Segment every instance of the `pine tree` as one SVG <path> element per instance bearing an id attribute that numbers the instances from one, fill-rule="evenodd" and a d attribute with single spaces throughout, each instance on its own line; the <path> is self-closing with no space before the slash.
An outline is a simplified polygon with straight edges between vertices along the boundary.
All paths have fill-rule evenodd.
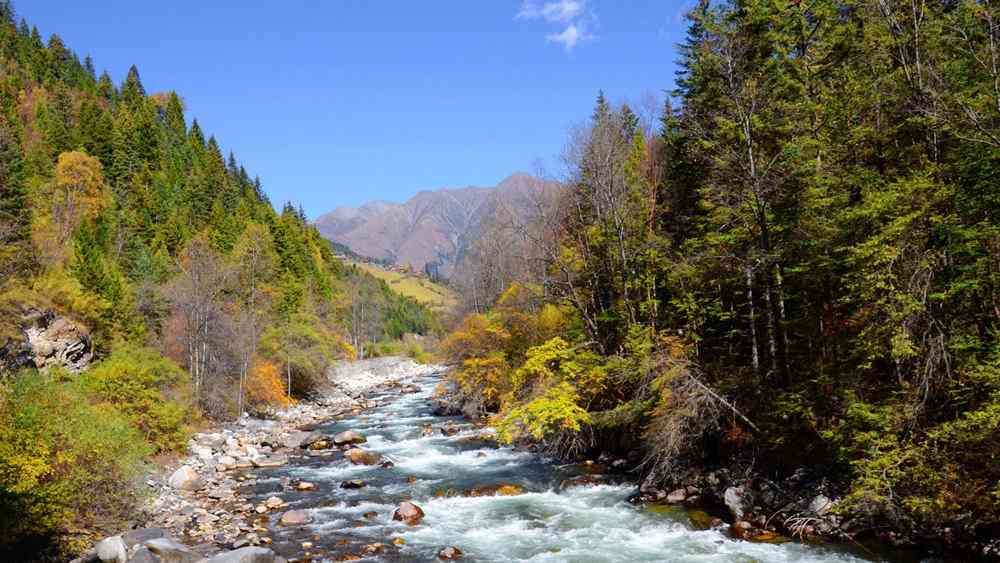
<path id="1" fill-rule="evenodd" d="M 17 130 L 10 121 L 4 120 L 0 122 L 0 191 L 0 240 L 4 246 L 26 238 L 29 224 L 29 210 L 26 204 L 25 193 L 23 185 L 23 158 L 20 137 Z"/>
<path id="2" fill-rule="evenodd" d="M 638 118 L 627 104 L 623 104 L 621 111 L 621 116 L 623 136 L 626 139 L 633 139 L 639 129 L 639 120 Z"/>
<path id="3" fill-rule="evenodd" d="M 96 81 L 97 78 L 96 71 L 92 57 L 90 55 L 86 55 L 84 62 L 84 68 L 89 78 Z"/>
<path id="4" fill-rule="evenodd" d="M 610 108 L 606 100 L 603 90 L 599 90 L 594 112 L 592 115 L 592 121 L 595 123 L 605 120 L 610 116 Z"/>
<path id="5" fill-rule="evenodd" d="M 107 102 L 113 103 L 117 100 L 118 94 L 113 82 L 107 71 L 106 70 L 102 72 L 97 84 L 97 92 L 100 97 Z"/>
<path id="6" fill-rule="evenodd" d="M 59 35 L 53 33 L 48 42 L 48 51 L 50 66 L 47 75 L 48 80 L 53 81 L 64 81 L 69 78 L 70 66 L 72 59 L 72 55 L 66 48 Z"/>
<path id="7" fill-rule="evenodd" d="M 132 177 L 140 168 L 142 161 L 140 155 L 135 124 L 131 113 L 123 108 L 118 111 L 113 124 L 112 147 L 111 165 L 107 173 L 108 179 L 114 187 L 117 196 L 122 199 L 126 192 L 126 188 Z"/>
<path id="8" fill-rule="evenodd" d="M 99 159 L 106 168 L 110 168 L 113 161 L 113 121 L 109 111 L 104 110 L 97 102 L 91 99 L 85 99 L 81 104 L 79 120 L 80 143 L 87 153 Z"/>
<path id="9" fill-rule="evenodd" d="M 12 4 L 11 0 L 0 0 L 0 24 L 7 24 L 16 25 L 16 14 Z"/>
<path id="10" fill-rule="evenodd" d="M 146 91 L 141 81 L 137 67 L 133 64 L 129 69 L 127 76 L 120 89 L 120 96 L 122 101 L 129 107 L 134 109 L 140 107 L 146 96 Z"/>

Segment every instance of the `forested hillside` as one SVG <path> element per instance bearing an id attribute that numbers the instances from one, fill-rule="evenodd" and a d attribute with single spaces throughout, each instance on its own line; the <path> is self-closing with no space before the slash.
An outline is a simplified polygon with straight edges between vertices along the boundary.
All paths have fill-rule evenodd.
<path id="1" fill-rule="evenodd" d="M 39 31 L 16 17 L 11 3 L 0 0 L 0 534 L 2 547 L 71 552 L 99 531 L 109 531 L 134 514 L 138 492 L 133 486 L 150 455 L 171 453 L 185 446 L 188 432 L 204 418 L 230 419 L 247 410 L 265 410 L 309 394 L 334 360 L 353 358 L 362 346 L 431 329 L 430 311 L 363 272 L 339 264 L 330 245 L 292 204 L 274 210 L 259 181 L 185 113 L 183 98 L 175 92 L 147 93 L 135 66 L 119 85 L 106 73 L 96 74 L 94 60 L 79 57 L 54 34 L 45 41 Z"/>
<path id="2" fill-rule="evenodd" d="M 848 537 L 870 536 L 954 546 L 993 541 L 1000 530 L 1000 192 L 997 185 L 1000 168 L 1000 8 L 989 2 L 731 0 L 700 3 L 689 15 L 690 29 L 678 56 L 681 69 L 658 130 L 644 130 L 628 106 L 613 106 L 601 95 L 588 122 L 573 132 L 566 151 L 569 172 L 562 196 L 511 231 L 507 252 L 525 264 L 516 280 L 492 291 L 489 311 L 468 316 L 445 343 L 466 409 L 495 415 L 503 438 L 536 440 L 559 454 L 633 451 L 648 488 L 683 486 L 692 474 L 722 467 L 732 471 L 734 491 L 754 496 L 764 519 L 802 537 L 813 534 L 820 520 L 767 504 L 775 485 L 796 474 L 824 484 Z"/>

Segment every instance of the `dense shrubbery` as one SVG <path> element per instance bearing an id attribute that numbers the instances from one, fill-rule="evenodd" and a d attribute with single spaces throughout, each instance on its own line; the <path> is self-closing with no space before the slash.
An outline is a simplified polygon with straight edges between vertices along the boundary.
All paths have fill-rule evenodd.
<path id="1" fill-rule="evenodd" d="M 79 377 L 80 385 L 96 397 L 105 405 L 124 414 L 140 432 L 157 453 L 180 450 L 185 446 L 188 436 L 187 426 L 193 422 L 194 406 L 189 374 L 172 361 L 165 358 L 153 349 L 122 344 L 113 353 Z"/>
<path id="2" fill-rule="evenodd" d="M 134 513 L 137 497 L 135 480 L 140 476 L 144 458 L 154 450 L 130 418 L 109 405 L 95 401 L 85 385 L 66 374 L 56 372 L 48 374 L 26 374 L 4 384 L 0 392 L 0 500 L 4 508 L 0 512 L 0 550 L 34 545 L 33 550 L 54 547 L 48 542 L 53 536 L 62 549 L 72 552 L 91 538 L 64 534 L 68 529 L 80 534 L 109 532 Z"/>

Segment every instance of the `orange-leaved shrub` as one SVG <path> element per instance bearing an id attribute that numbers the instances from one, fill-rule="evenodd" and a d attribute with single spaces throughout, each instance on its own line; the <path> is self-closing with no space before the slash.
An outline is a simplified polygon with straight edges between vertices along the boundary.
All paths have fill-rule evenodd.
<path id="1" fill-rule="evenodd" d="M 248 402 L 252 407 L 260 409 L 270 407 L 284 408 L 290 405 L 291 400 L 287 394 L 287 384 L 283 377 L 280 369 L 273 361 L 258 359 L 255 363 L 246 383 L 246 390 Z"/>

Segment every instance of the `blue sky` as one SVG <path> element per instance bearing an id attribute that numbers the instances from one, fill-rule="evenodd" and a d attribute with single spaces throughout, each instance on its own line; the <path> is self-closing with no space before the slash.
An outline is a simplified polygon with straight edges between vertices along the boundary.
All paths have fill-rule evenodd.
<path id="1" fill-rule="evenodd" d="M 57 31 L 80 56 L 92 55 L 99 71 L 106 68 L 119 83 L 131 63 L 137 65 L 148 92 L 176 90 L 206 131 L 216 135 L 225 151 L 232 149 L 252 174 L 259 174 L 275 205 L 288 200 L 301 204 L 311 218 L 340 205 L 355 205 L 374 199 L 402 201 L 421 189 L 494 184 L 516 170 L 533 171 L 538 160 L 555 173 L 568 128 L 589 116 L 598 90 L 603 89 L 611 100 L 636 103 L 673 86 L 675 46 L 684 38 L 683 13 L 692 0 L 442 0 L 438 1 L 294 0 L 267 3 L 214 0 L 147 2 L 128 0 L 15 0 L 15 8 L 46 36 Z"/>

